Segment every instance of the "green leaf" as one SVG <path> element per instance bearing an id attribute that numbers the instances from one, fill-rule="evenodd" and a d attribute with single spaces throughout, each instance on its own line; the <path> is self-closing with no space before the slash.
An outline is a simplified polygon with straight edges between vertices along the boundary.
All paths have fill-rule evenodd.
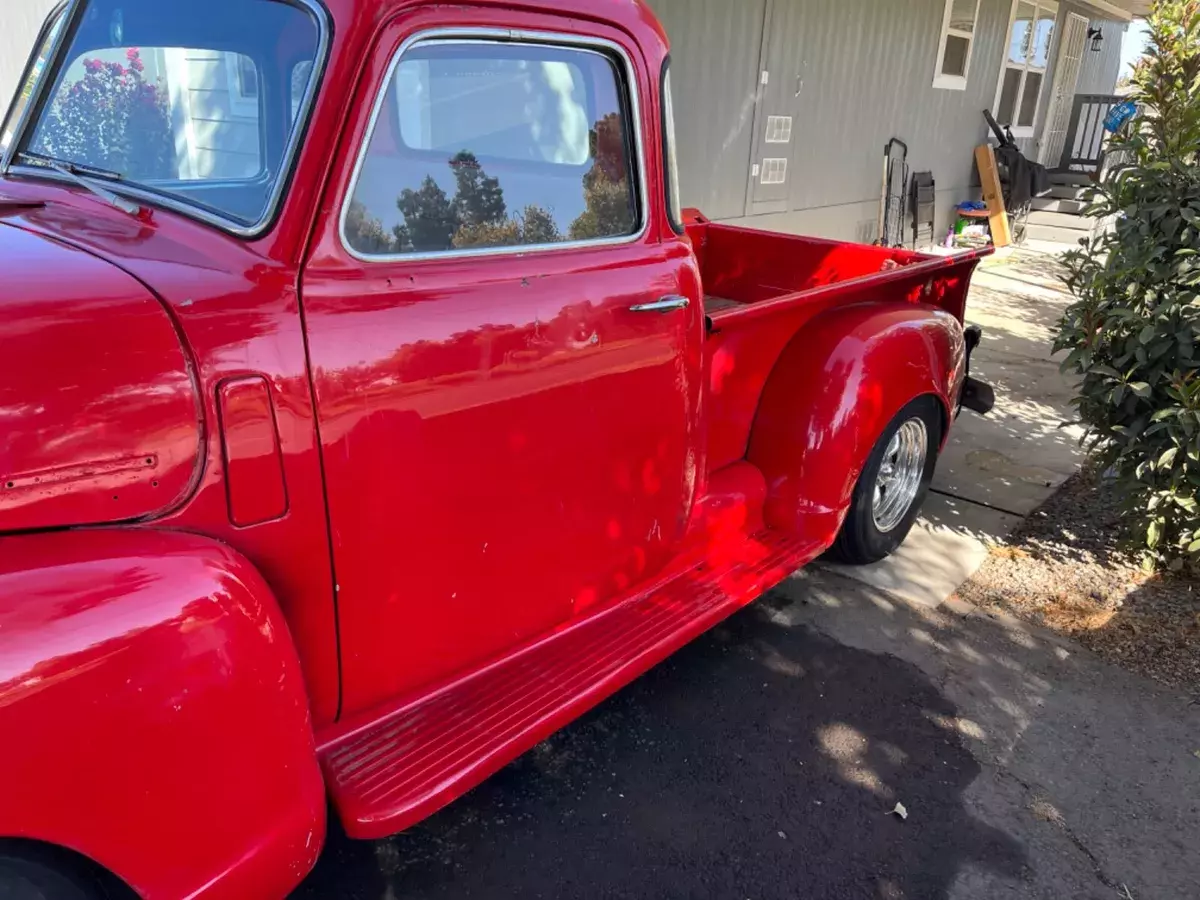
<path id="1" fill-rule="evenodd" d="M 1143 344 L 1148 344 L 1157 336 L 1157 329 L 1152 325 L 1146 325 L 1139 334 L 1139 341 Z"/>
<path id="2" fill-rule="evenodd" d="M 1171 447 L 1160 456 L 1155 466 L 1161 470 L 1167 468 L 1173 464 L 1178 453 L 1178 447 Z"/>
<path id="3" fill-rule="evenodd" d="M 1150 385 L 1145 382 L 1135 382 L 1129 385 L 1130 390 L 1137 396 L 1144 399 L 1150 397 L 1152 392 Z"/>
<path id="4" fill-rule="evenodd" d="M 1160 542 L 1162 534 L 1162 524 L 1160 520 L 1156 519 L 1150 522 L 1147 531 L 1147 546 L 1152 550 L 1156 548 Z"/>
<path id="5" fill-rule="evenodd" d="M 1186 548 L 1188 553 L 1195 553 L 1200 552 L 1200 538 L 1198 538 L 1191 542 Z"/>

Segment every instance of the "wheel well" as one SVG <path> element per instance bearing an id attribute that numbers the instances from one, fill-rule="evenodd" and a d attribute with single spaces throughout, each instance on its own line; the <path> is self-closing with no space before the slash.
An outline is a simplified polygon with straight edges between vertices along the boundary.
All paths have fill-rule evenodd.
<path id="1" fill-rule="evenodd" d="M 112 900 L 137 900 L 137 893 L 117 876 L 90 858 L 70 849 L 42 841 L 20 838 L 0 838 L 0 858 L 7 856 L 40 863 L 83 880 L 98 889 L 100 896 Z"/>

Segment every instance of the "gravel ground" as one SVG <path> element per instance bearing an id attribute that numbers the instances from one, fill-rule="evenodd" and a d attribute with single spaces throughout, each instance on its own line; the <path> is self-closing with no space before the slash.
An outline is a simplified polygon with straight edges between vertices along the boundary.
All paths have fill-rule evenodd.
<path id="1" fill-rule="evenodd" d="M 958 592 L 962 599 L 982 607 L 1007 611 L 1077 640 L 1109 661 L 1200 697 L 1200 579 L 1178 576 L 1148 576 L 1141 571 L 1136 557 L 1122 550 L 1118 498 L 1094 467 L 1085 467 L 1023 524 L 1004 545 L 995 547 L 981 569 Z"/>

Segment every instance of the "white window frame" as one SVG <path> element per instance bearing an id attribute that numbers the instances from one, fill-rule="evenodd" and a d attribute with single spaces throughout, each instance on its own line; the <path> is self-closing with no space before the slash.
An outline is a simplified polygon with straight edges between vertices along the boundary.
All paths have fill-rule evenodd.
<path id="1" fill-rule="evenodd" d="M 975 15 L 971 34 L 951 28 L 951 22 L 954 0 L 945 0 L 944 12 L 934 73 L 933 88 L 940 89 L 964 91 L 967 87 L 975 42 L 978 31 L 978 21 L 982 0 L 975 0 Z M 964 73 L 962 76 L 957 76 L 942 74 L 948 40 L 951 35 L 968 41 Z"/>
<path id="2" fill-rule="evenodd" d="M 240 66 L 242 55 L 235 52 L 227 52 L 224 54 L 229 85 L 228 90 L 231 114 L 238 117 L 258 119 L 260 113 L 260 96 L 249 96 L 243 93 Z M 261 93 L 261 74 L 258 70 L 255 62 L 250 59 L 250 64 L 255 67 L 256 77 L 259 83 L 258 89 Z"/>
<path id="3" fill-rule="evenodd" d="M 1008 25 L 1005 35 L 1003 54 L 993 106 L 998 123 L 1009 128 L 1015 138 L 1032 138 L 1036 134 L 1041 107 L 1050 74 L 1050 66 L 1059 36 L 1059 17 L 1061 13 L 1061 4 L 1056 0 L 1012 0 Z M 1035 7 L 1031 42 L 1024 66 L 1012 63 L 1009 56 L 1017 14 L 1021 1 Z M 1037 23 L 1043 12 L 1053 12 L 1054 24 L 1045 67 L 1034 66 L 1032 62 L 1036 47 Z M 1022 71 L 1022 75 L 1014 105 L 1011 123 L 1000 121 L 999 116 L 1005 76 L 1010 69 Z M 1037 101 L 1034 110 L 1034 121 L 1029 125 L 1019 127 L 1016 123 L 1021 110 L 1029 72 L 1042 75 Z"/>

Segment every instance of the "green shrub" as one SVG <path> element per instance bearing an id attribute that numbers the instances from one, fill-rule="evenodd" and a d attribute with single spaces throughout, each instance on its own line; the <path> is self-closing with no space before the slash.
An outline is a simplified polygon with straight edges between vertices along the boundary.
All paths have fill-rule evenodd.
<path id="1" fill-rule="evenodd" d="M 1111 141 L 1110 153 L 1122 161 L 1096 188 L 1088 214 L 1116 222 L 1111 229 L 1081 243 L 1082 249 L 1067 255 L 1068 284 L 1076 298 L 1060 324 L 1055 350 L 1069 350 L 1062 369 L 1083 377 L 1075 402 L 1090 441 L 1128 496 L 1128 514 L 1144 544 L 1147 561 L 1179 566 L 1200 561 L 1200 299 L 1200 35 L 1200 0 L 1158 0 L 1149 19 L 1149 51 L 1135 72 L 1133 100 L 1141 106 L 1140 116 Z"/>

